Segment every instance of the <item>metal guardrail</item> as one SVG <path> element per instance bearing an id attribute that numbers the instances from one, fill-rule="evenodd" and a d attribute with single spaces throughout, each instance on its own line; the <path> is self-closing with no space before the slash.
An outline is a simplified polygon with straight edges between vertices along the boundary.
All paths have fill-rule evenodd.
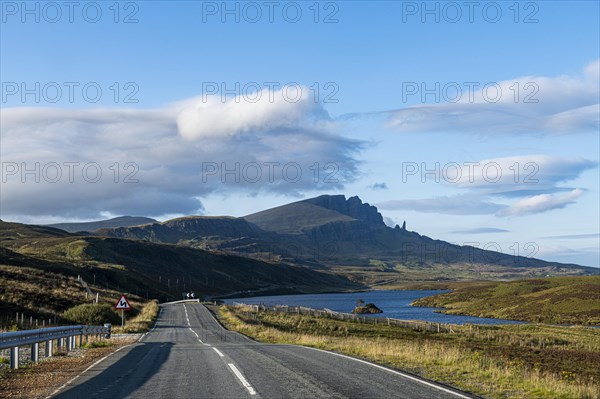
<path id="1" fill-rule="evenodd" d="M 15 369 L 19 368 L 19 347 L 29 345 L 31 345 L 31 361 L 36 362 L 39 360 L 39 343 L 45 343 L 45 353 L 46 357 L 52 357 L 54 350 L 54 341 L 58 339 L 58 347 L 65 347 L 68 352 L 77 346 L 76 337 L 79 336 L 79 346 L 83 346 L 84 340 L 87 342 L 88 336 L 95 335 L 102 337 L 110 338 L 111 329 L 111 325 L 99 326 L 93 326 L 77 325 L 73 326 L 54 327 L 13 332 L 0 333 L 0 349 L 10 349 L 10 364 L 11 368 Z"/>
<path id="2" fill-rule="evenodd" d="M 160 305 L 174 304 L 183 303 L 199 303 L 200 301 L 200 299 L 196 298 L 198 299 L 187 299 L 174 301 L 166 302 L 161 303 Z"/>

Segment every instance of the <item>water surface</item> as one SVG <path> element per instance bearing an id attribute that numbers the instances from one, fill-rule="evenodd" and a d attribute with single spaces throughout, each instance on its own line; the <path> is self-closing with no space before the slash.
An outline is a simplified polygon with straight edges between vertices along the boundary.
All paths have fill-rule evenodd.
<path id="1" fill-rule="evenodd" d="M 354 308 L 358 299 L 362 299 L 367 303 L 372 302 L 384 312 L 376 315 L 367 315 L 367 317 L 388 317 L 392 318 L 456 324 L 518 324 L 523 322 L 508 320 L 444 314 L 434 312 L 441 308 L 421 307 L 413 307 L 409 304 L 417 299 L 450 291 L 430 290 L 384 290 L 353 293 L 339 293 L 265 296 L 246 298 L 236 298 L 224 300 L 229 304 L 236 302 L 252 304 L 303 306 L 318 309 L 329 309 L 334 311 L 350 313 Z"/>

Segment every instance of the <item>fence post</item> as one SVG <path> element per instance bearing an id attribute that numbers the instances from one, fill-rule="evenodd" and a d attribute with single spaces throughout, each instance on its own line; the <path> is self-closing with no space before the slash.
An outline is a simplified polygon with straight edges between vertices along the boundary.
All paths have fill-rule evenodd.
<path id="1" fill-rule="evenodd" d="M 19 346 L 11 348 L 10 353 L 10 368 L 13 369 L 18 369 L 19 367 Z"/>
<path id="2" fill-rule="evenodd" d="M 47 340 L 46 343 L 46 357 L 52 357 L 53 353 L 53 340 Z"/>
<path id="3" fill-rule="evenodd" d="M 32 344 L 31 345 L 31 361 L 34 362 L 38 362 L 39 358 L 39 343 L 34 343 Z"/>

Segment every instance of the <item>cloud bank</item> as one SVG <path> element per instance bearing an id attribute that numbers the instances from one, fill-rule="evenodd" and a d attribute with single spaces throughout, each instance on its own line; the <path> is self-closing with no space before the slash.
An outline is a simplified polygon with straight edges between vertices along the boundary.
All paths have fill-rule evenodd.
<path id="1" fill-rule="evenodd" d="M 467 92 L 460 95 L 444 95 L 444 86 L 440 86 L 438 103 L 411 106 L 386 112 L 388 117 L 386 125 L 389 129 L 400 132 L 457 132 L 486 133 L 530 133 L 563 134 L 590 132 L 597 132 L 600 126 L 600 60 L 596 60 L 585 67 L 580 75 L 548 77 L 542 76 L 524 76 L 500 82 L 486 82 L 473 87 L 465 87 Z"/>
<path id="2" fill-rule="evenodd" d="M 203 102 L 198 98 L 189 99 L 157 109 L 72 109 L 12 108 L 2 109 L 2 164 L 1 217 L 6 218 L 16 215 L 80 219 L 100 217 L 101 213 L 158 216 L 168 214 L 189 214 L 203 212 L 202 197 L 214 193 L 244 192 L 253 195 L 266 192 L 284 195 L 299 195 L 306 190 L 336 190 L 359 177 L 357 156 L 363 146 L 363 142 L 343 137 L 340 124 L 334 123 L 321 105 L 313 103 L 307 98 L 294 103 L 277 100 L 280 96 L 274 95 L 275 101 L 247 102 Z"/>
<path id="3" fill-rule="evenodd" d="M 463 192 L 460 194 L 417 199 L 403 199 L 386 201 L 377 204 L 381 209 L 394 210 L 409 210 L 418 212 L 457 215 L 494 215 L 500 217 L 515 217 L 541 213 L 563 208 L 575 203 L 585 193 L 584 189 L 571 187 L 567 184 L 579 177 L 583 172 L 597 168 L 599 163 L 581 158 L 570 158 L 539 155 L 529 155 L 481 160 L 461 175 L 454 174 L 445 178 L 447 185 Z M 509 205 L 500 201 L 513 201 Z"/>
<path id="4" fill-rule="evenodd" d="M 480 228 L 476 228 L 464 230 L 460 230 L 452 231 L 449 233 L 456 234 L 478 234 L 499 233 L 505 233 L 510 231 L 508 230 L 497 228 L 486 227 L 482 227 Z"/>

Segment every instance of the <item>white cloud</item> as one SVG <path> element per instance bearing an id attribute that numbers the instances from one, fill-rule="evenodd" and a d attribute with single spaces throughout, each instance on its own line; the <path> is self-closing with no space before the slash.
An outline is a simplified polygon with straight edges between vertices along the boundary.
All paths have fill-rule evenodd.
<path id="1" fill-rule="evenodd" d="M 572 240 L 571 239 L 579 240 L 578 239 L 600 238 L 600 233 L 588 233 L 586 234 L 571 234 L 563 235 L 551 236 L 541 237 L 544 239 L 557 239 L 561 240 L 566 239 Z"/>
<path id="2" fill-rule="evenodd" d="M 481 227 L 479 228 L 474 228 L 470 229 L 462 230 L 451 231 L 450 233 L 455 234 L 478 234 L 499 233 L 505 233 L 510 231 L 508 230 L 503 229 L 499 228 L 485 227 Z"/>
<path id="3" fill-rule="evenodd" d="M 11 220 L 23 215 L 42 218 L 89 219 L 100 217 L 104 211 L 115 215 L 136 214 L 158 217 L 167 214 L 187 214 L 203 212 L 201 198 L 209 194 L 239 192 L 250 194 L 269 192 L 294 196 L 306 190 L 335 190 L 358 177 L 356 154 L 362 149 L 362 142 L 346 138 L 339 132 L 340 126 L 331 121 L 327 113 L 321 106 L 301 101 L 296 103 L 250 104 L 206 103 L 199 112 L 196 98 L 156 109 L 70 109 L 10 108 L 2 110 L 1 130 L 2 188 L 0 192 L 0 217 Z M 93 163 L 103 173 L 98 181 L 86 181 L 82 168 Z M 335 179 L 324 182 L 328 162 L 336 165 Z M 62 177 L 53 183 L 53 170 L 46 167 L 53 162 L 59 165 Z M 71 182 L 65 163 L 78 162 Z M 321 175 L 315 175 L 315 164 L 319 165 Z M 27 174 L 23 168 L 38 170 Z"/>
<path id="4" fill-rule="evenodd" d="M 383 220 L 385 224 L 389 227 L 390 227 L 394 228 L 397 224 L 397 223 L 393 218 L 385 216 L 383 216 Z"/>
<path id="5" fill-rule="evenodd" d="M 461 190 L 462 194 L 428 198 L 391 200 L 377 204 L 380 208 L 394 210 L 401 209 L 427 213 L 459 215 L 495 215 L 500 217 L 525 215 L 544 212 L 565 207 L 574 203 L 584 193 L 582 189 L 570 187 L 563 185 L 577 179 L 584 171 L 597 168 L 599 163 L 578 157 L 559 157 L 536 154 L 482 160 L 473 162 L 456 162 L 451 164 L 437 165 L 435 169 L 440 176 L 438 180 L 445 182 L 447 187 L 452 187 Z M 515 198 L 519 199 L 511 204 L 502 203 Z M 431 181 L 436 180 L 430 175 Z M 420 165 L 415 165 L 416 170 Z"/>
<path id="6" fill-rule="evenodd" d="M 445 179 L 460 188 L 475 189 L 502 196 L 522 196 L 526 193 L 540 193 L 560 191 L 567 189 L 558 185 L 572 181 L 579 177 L 584 171 L 598 168 L 598 163 L 579 157 L 560 157 L 537 154 L 527 155 L 487 159 L 469 163 L 465 162 L 459 164 L 462 168 L 448 167 Z"/>
<path id="7" fill-rule="evenodd" d="M 240 96 L 224 101 L 214 97 L 198 97 L 180 104 L 183 108 L 177 116 L 177 123 L 180 134 L 185 138 L 191 140 L 228 136 L 251 132 L 256 130 L 267 131 L 280 128 L 295 128 L 300 122 L 322 124 L 327 123 L 328 116 L 312 98 L 305 94 L 310 91 L 307 87 L 292 88 L 305 95 L 293 94 L 286 94 L 290 86 L 285 86 L 276 92 L 265 88 L 251 96 Z"/>
<path id="8" fill-rule="evenodd" d="M 519 216 L 544 212 L 555 209 L 563 208 L 570 204 L 572 204 L 585 192 L 580 189 L 575 189 L 564 195 L 559 195 L 543 194 L 521 199 L 508 207 L 498 212 L 498 216 Z"/>
<path id="9" fill-rule="evenodd" d="M 599 64 L 597 60 L 585 67 L 579 76 L 558 76 L 554 77 L 536 76 L 524 76 L 499 82 L 484 82 L 474 89 L 472 97 L 468 94 L 471 89 L 464 87 L 465 92 L 454 102 L 455 95 L 441 98 L 442 103 L 412 106 L 387 112 L 389 116 L 386 124 L 388 128 L 402 132 L 460 132 L 483 133 L 566 133 L 597 132 L 600 126 L 599 99 L 600 95 Z M 489 88 L 483 89 L 486 83 L 494 83 Z"/>
<path id="10" fill-rule="evenodd" d="M 453 196 L 443 196 L 430 198 L 403 200 L 393 200 L 381 202 L 375 205 L 380 209 L 393 210 L 408 210 L 426 213 L 432 213 L 458 215 L 476 215 L 493 214 L 503 209 L 503 205 L 483 200 L 477 196 L 463 195 L 457 195 Z"/>
<path id="11" fill-rule="evenodd" d="M 381 202 L 375 205 L 380 209 L 393 210 L 407 210 L 425 213 L 432 213 L 454 215 L 494 215 L 498 217 L 522 216 L 550 211 L 556 209 L 560 209 L 574 203 L 585 191 L 581 189 L 575 189 L 564 195 L 543 194 L 525 197 L 509 205 L 493 201 L 489 196 L 476 193 L 405 200 L 392 200 Z"/>

